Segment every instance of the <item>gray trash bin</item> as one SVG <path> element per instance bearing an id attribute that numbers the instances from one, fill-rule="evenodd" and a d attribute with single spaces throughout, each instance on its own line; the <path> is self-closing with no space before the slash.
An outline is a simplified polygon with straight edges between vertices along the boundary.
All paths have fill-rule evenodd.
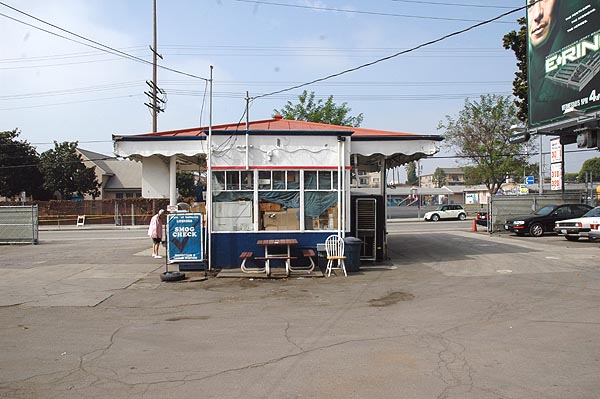
<path id="1" fill-rule="evenodd" d="M 344 255 L 346 256 L 345 265 L 347 272 L 358 272 L 360 269 L 360 254 L 361 250 L 362 240 L 354 237 L 344 237 Z"/>

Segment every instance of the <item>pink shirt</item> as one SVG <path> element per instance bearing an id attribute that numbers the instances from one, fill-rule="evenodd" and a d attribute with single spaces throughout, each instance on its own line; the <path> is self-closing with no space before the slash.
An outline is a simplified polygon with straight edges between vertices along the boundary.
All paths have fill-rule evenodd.
<path id="1" fill-rule="evenodd" d="M 163 228 L 163 224 L 158 214 L 152 217 L 150 223 L 148 231 L 148 235 L 152 238 L 160 238 L 162 239 Z"/>

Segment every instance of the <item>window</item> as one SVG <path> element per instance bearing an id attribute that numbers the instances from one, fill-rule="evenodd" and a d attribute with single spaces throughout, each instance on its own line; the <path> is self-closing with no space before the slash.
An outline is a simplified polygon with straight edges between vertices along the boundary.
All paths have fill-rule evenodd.
<path id="1" fill-rule="evenodd" d="M 284 230 L 300 230 L 300 171 L 259 171 L 258 197 L 259 199 L 259 230 L 271 231 Z"/>
<path id="2" fill-rule="evenodd" d="M 304 171 L 304 206 L 305 230 L 333 230 L 337 229 L 338 222 L 337 199 L 338 175 L 337 171 Z"/>
<path id="3" fill-rule="evenodd" d="M 253 200 L 254 180 L 252 171 L 217 171 L 212 173 L 213 209 L 213 229 L 216 231 L 249 231 L 253 230 Z"/>
<path id="4" fill-rule="evenodd" d="M 213 231 L 254 231 L 256 227 L 258 231 L 299 231 L 303 220 L 305 230 L 336 230 L 338 225 L 338 172 L 315 170 L 306 171 L 290 170 L 230 170 L 225 171 L 213 171 L 212 176 L 213 212 Z M 301 192 L 300 187 L 304 187 L 304 193 Z"/>

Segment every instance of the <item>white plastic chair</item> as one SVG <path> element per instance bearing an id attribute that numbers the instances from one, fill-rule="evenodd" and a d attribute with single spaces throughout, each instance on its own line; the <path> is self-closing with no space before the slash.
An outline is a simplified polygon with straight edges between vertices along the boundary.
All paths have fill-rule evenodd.
<path id="1" fill-rule="evenodd" d="M 342 238 L 336 235 L 332 235 L 327 238 L 325 244 L 325 248 L 327 257 L 327 261 L 326 274 L 329 278 L 332 270 L 337 270 L 341 269 L 347 278 L 347 274 L 345 266 L 344 246 L 344 242 Z M 337 262 L 337 266 L 333 267 L 335 262 Z"/>

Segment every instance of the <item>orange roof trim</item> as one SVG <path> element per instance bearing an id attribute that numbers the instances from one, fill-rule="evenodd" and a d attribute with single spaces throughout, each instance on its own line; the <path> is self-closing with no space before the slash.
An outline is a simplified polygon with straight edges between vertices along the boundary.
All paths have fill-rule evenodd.
<path id="1" fill-rule="evenodd" d="M 329 131 L 333 130 L 338 131 L 352 131 L 352 137 L 410 137 L 414 138 L 423 137 L 431 138 L 433 136 L 401 132 L 397 132 L 355 127 L 343 126 L 312 122 L 283 119 L 282 115 L 275 115 L 273 119 L 254 121 L 249 122 L 249 130 L 268 131 Z M 209 127 L 194 128 L 175 130 L 153 133 L 139 134 L 138 137 L 183 137 L 206 136 Z M 211 127 L 213 131 L 246 131 L 246 123 L 234 123 L 232 124 L 215 125 Z"/>

